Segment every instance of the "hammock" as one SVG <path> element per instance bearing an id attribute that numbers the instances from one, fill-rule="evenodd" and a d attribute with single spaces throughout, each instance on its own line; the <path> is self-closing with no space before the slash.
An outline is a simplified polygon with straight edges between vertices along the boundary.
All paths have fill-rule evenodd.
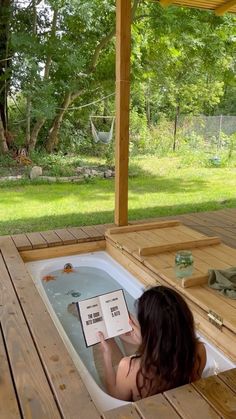
<path id="1" fill-rule="evenodd" d="M 99 118 L 108 119 L 112 118 L 112 122 L 111 126 L 110 131 L 98 131 L 95 126 L 92 120 L 92 117 L 90 117 L 90 120 L 93 138 L 96 143 L 99 142 L 101 142 L 105 144 L 109 144 L 111 141 L 113 136 L 113 132 L 115 119 L 114 117 L 109 117 L 103 116 L 105 117 L 99 117 L 95 116 L 94 118 Z"/>

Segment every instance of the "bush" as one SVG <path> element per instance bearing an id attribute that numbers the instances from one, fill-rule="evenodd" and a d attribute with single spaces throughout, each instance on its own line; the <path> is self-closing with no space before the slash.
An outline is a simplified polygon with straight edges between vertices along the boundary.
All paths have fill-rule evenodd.
<path id="1" fill-rule="evenodd" d="M 137 110 L 136 108 L 133 108 L 130 114 L 130 152 L 134 155 L 140 154 L 144 154 L 148 153 L 148 145 L 151 139 L 150 130 L 148 129 L 146 117 L 145 115 L 140 115 Z"/>

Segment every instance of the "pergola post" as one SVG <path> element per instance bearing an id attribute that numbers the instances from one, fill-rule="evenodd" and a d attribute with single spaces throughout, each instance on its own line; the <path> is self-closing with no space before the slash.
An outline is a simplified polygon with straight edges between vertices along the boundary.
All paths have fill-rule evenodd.
<path id="1" fill-rule="evenodd" d="M 119 226 L 126 225 L 128 224 L 128 172 L 129 150 L 129 113 L 130 91 L 130 62 L 131 40 L 131 0 L 116 0 L 116 135 L 115 158 L 115 224 Z"/>

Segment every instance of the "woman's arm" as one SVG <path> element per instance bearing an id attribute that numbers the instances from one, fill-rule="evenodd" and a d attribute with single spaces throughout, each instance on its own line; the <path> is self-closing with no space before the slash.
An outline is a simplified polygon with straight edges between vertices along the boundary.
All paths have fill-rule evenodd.
<path id="1" fill-rule="evenodd" d="M 112 355 L 110 346 L 108 342 L 104 340 L 103 334 L 100 331 L 99 336 L 101 340 L 99 349 L 100 349 L 102 353 L 104 372 L 104 376 L 105 386 L 108 393 L 109 394 L 114 397 L 123 400 L 131 400 L 131 389 L 129 385 L 129 380 L 127 380 L 127 377 L 129 369 L 129 365 L 130 359 L 125 357 L 121 360 L 118 366 L 117 372 L 116 373 L 112 363 Z"/>
<path id="2" fill-rule="evenodd" d="M 191 380 L 191 381 L 195 381 L 201 378 L 203 370 L 204 370 L 206 363 L 207 358 L 206 356 L 206 352 L 205 345 L 201 342 L 197 342 L 196 353 L 196 359 L 192 375 Z"/>

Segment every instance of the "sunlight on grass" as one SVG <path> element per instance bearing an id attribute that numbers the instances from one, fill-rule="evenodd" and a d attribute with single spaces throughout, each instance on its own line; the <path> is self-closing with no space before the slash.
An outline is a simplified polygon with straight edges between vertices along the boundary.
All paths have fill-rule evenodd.
<path id="1" fill-rule="evenodd" d="M 129 182 L 129 219 L 138 219 L 168 215 L 175 215 L 187 212 L 214 210 L 222 208 L 235 206 L 236 200 L 236 168 L 182 168 L 178 158 L 171 159 L 165 158 L 145 157 L 133 159 L 131 163 L 131 176 Z M 22 232 L 39 231 L 76 225 L 86 225 L 113 222 L 114 202 L 114 179 L 95 179 L 79 184 L 70 183 L 66 184 L 16 184 L 0 185 L 0 234 L 10 234 Z"/>

